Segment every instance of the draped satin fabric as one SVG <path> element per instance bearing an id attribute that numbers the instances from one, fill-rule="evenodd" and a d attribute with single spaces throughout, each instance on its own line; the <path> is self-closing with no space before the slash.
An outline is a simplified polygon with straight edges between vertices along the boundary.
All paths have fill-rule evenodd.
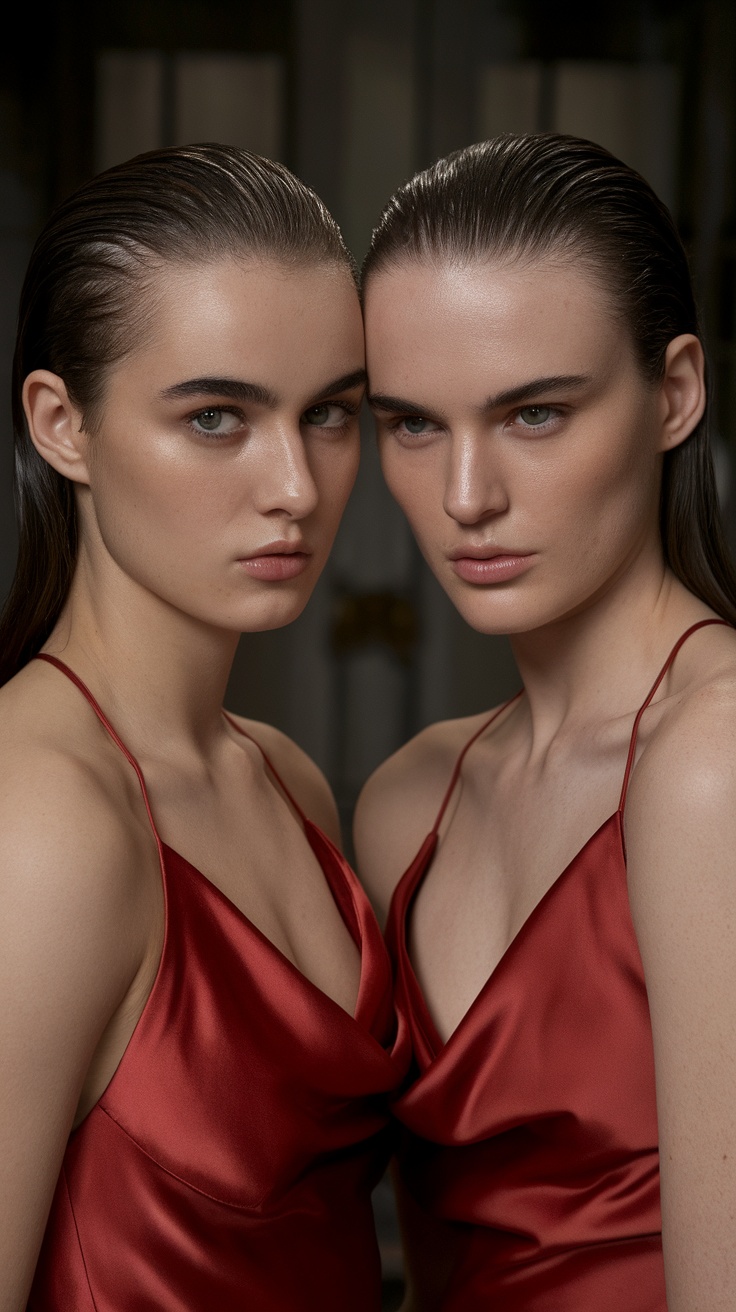
<path id="1" fill-rule="evenodd" d="M 141 1017 L 107 1090 L 68 1142 L 28 1305 L 31 1312 L 268 1312 L 376 1312 L 380 1305 L 380 1269 L 370 1198 L 392 1148 L 387 1099 L 407 1071 L 408 1047 L 397 1039 L 391 996 L 390 964 L 375 919 L 355 875 L 329 839 L 305 817 L 304 830 L 362 959 L 355 1018 L 313 985 L 216 887 L 174 850 L 159 842 L 166 909 L 165 940 L 157 976 Z M 101 720 L 143 779 L 138 767 L 88 692 L 74 677 Z"/>
<path id="2" fill-rule="evenodd" d="M 646 986 L 628 901 L 623 813 L 640 719 L 684 641 L 707 620 L 683 633 L 636 717 L 618 810 L 593 835 L 536 906 L 448 1041 L 444 1045 L 429 1013 L 407 951 L 407 927 L 411 909 L 437 848 L 439 824 L 471 740 L 460 758 L 438 820 L 395 892 L 386 935 L 395 965 L 395 999 L 400 1025 L 408 1027 L 414 1054 L 414 1079 L 393 1108 L 403 1128 L 400 1161 L 404 1182 L 425 1211 L 454 1224 L 459 1254 L 440 1306 L 446 1312 L 667 1312 L 662 1253 L 654 1058 Z"/>

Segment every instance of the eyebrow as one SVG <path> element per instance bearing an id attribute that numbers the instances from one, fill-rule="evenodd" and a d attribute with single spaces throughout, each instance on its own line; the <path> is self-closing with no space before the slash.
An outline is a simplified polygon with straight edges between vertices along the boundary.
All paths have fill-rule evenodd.
<path id="1" fill-rule="evenodd" d="M 163 399 L 178 399 L 198 396 L 223 397 L 273 408 L 278 405 L 278 396 L 270 389 L 260 384 L 237 379 L 209 376 L 182 381 L 164 389 L 161 393 Z M 352 389 L 366 383 L 367 377 L 365 368 L 359 368 L 337 378 L 315 393 L 319 398 Z"/>
<path id="2" fill-rule="evenodd" d="M 368 395 L 369 406 L 374 409 L 391 413 L 402 413 L 419 417 L 424 417 L 425 411 L 420 407 L 413 403 L 403 399 L 385 394 L 377 393 Z"/>
<path id="3" fill-rule="evenodd" d="M 578 389 L 593 381 L 589 375 L 554 375 L 535 379 L 499 393 L 488 398 L 481 407 L 483 411 L 492 410 L 506 405 L 515 404 L 543 394 Z M 400 413 L 420 417 L 426 417 L 426 410 L 414 403 L 398 397 L 378 393 L 369 395 L 368 401 L 372 408 L 390 413 Z"/>
<path id="4" fill-rule="evenodd" d="M 591 375 L 554 375 L 535 379 L 513 388 L 508 389 L 488 398 L 484 404 L 483 409 L 490 410 L 511 404 L 515 404 L 543 394 L 580 389 L 592 381 Z"/>
<path id="5" fill-rule="evenodd" d="M 198 396 L 224 396 L 231 399 L 254 403 L 272 407 L 277 404 L 277 398 L 271 390 L 259 384 L 230 378 L 220 378 L 212 376 L 192 379 L 175 384 L 163 390 L 160 395 L 166 399 L 174 399 Z"/>

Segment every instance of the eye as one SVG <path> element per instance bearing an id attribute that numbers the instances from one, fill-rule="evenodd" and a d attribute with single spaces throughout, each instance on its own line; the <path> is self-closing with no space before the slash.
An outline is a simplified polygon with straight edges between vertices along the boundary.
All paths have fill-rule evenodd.
<path id="1" fill-rule="evenodd" d="M 338 428 L 344 425 L 349 414 L 354 413 L 345 406 L 332 403 L 324 403 L 310 407 L 303 415 L 302 421 L 311 426 L 326 428 Z"/>
<path id="2" fill-rule="evenodd" d="M 554 412 L 551 407 L 538 405 L 534 405 L 525 407 L 518 411 L 518 416 L 522 421 L 525 426 L 534 427 L 538 427 L 546 423 L 552 416 Z"/>
<path id="3" fill-rule="evenodd" d="M 418 416 L 406 416 L 400 422 L 399 429 L 405 433 L 412 436 L 421 436 L 431 431 L 436 427 L 431 420 Z"/>
<path id="4" fill-rule="evenodd" d="M 196 432 L 211 435 L 222 436 L 232 433 L 241 425 L 241 417 L 234 412 L 220 408 L 209 407 L 190 416 L 190 421 Z"/>

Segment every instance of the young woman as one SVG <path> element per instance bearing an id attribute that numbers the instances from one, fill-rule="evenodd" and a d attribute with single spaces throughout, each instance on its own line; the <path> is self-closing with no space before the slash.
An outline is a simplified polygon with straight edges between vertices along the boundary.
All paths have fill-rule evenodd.
<path id="1" fill-rule="evenodd" d="M 725 1312 L 736 1306 L 736 640 L 736 581 L 722 545 L 705 422 L 704 364 L 686 260 L 669 215 L 642 179 L 599 147 L 570 137 L 545 135 L 493 140 L 439 162 L 394 195 L 375 233 L 364 276 L 369 381 L 385 476 L 437 577 L 465 619 L 482 633 L 510 633 L 524 690 L 493 713 L 430 727 L 382 767 L 366 787 L 357 818 L 357 843 L 366 881 L 385 914 L 396 965 L 398 1011 L 414 1042 L 415 1079 L 395 1108 L 406 1132 L 400 1167 L 414 1275 L 410 1308 L 539 1312 Z"/>
<path id="2" fill-rule="evenodd" d="M 18 572 L 0 629 L 0 891 L 2 1027 L 0 1081 L 0 1308 L 71 1310 L 312 1309 L 379 1308 L 380 1278 L 369 1196 L 386 1153 L 386 1095 L 403 1075 L 390 1006 L 390 964 L 368 903 L 340 854 L 335 806 L 321 773 L 283 734 L 220 710 L 239 633 L 285 625 L 301 612 L 325 562 L 359 462 L 357 414 L 364 384 L 362 323 L 351 263 L 334 223 L 316 197 L 282 167 L 232 148 L 199 145 L 140 157 L 93 180 L 55 212 L 34 250 L 22 297 L 15 371 L 15 413 L 21 536 Z"/>

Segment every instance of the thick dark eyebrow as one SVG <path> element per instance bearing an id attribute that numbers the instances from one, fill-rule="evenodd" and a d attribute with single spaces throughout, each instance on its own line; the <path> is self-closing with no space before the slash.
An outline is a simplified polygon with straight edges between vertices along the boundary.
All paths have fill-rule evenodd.
<path id="1" fill-rule="evenodd" d="M 180 382 L 165 389 L 160 395 L 165 399 L 177 399 L 193 397 L 222 397 L 272 408 L 278 405 L 278 397 L 274 392 L 260 384 L 231 378 L 203 377 Z M 365 369 L 359 368 L 332 381 L 316 393 L 317 398 L 332 395 L 365 384 L 367 377 Z"/>
<path id="2" fill-rule="evenodd" d="M 485 411 L 519 403 L 534 397 L 561 391 L 578 389 L 593 381 L 589 375 L 558 375 L 538 378 L 488 398 L 481 408 Z M 399 413 L 423 418 L 427 416 L 427 411 L 413 402 L 400 398 L 384 394 L 373 394 L 368 397 L 371 408 L 389 413 Z"/>
<path id="3" fill-rule="evenodd" d="M 165 399 L 174 399 L 203 396 L 221 397 L 273 407 L 278 403 L 274 393 L 260 384 L 235 379 L 212 377 L 203 377 L 180 382 L 163 390 L 160 395 Z"/>
<path id="4" fill-rule="evenodd" d="M 577 390 L 590 383 L 593 379 L 588 375 L 554 375 L 535 379 L 497 394 L 488 398 L 483 407 L 485 411 L 519 403 L 538 396 L 562 391 Z"/>
<path id="5" fill-rule="evenodd" d="M 358 386 L 365 386 L 367 379 L 367 374 L 365 368 L 359 368 L 346 374 L 331 382 L 316 393 L 317 397 L 325 397 L 353 389 Z"/>
<path id="6" fill-rule="evenodd" d="M 368 395 L 368 401 L 371 408 L 389 413 L 398 413 L 410 415 L 422 418 L 426 416 L 426 411 L 412 402 L 385 394 L 376 393 Z"/>

